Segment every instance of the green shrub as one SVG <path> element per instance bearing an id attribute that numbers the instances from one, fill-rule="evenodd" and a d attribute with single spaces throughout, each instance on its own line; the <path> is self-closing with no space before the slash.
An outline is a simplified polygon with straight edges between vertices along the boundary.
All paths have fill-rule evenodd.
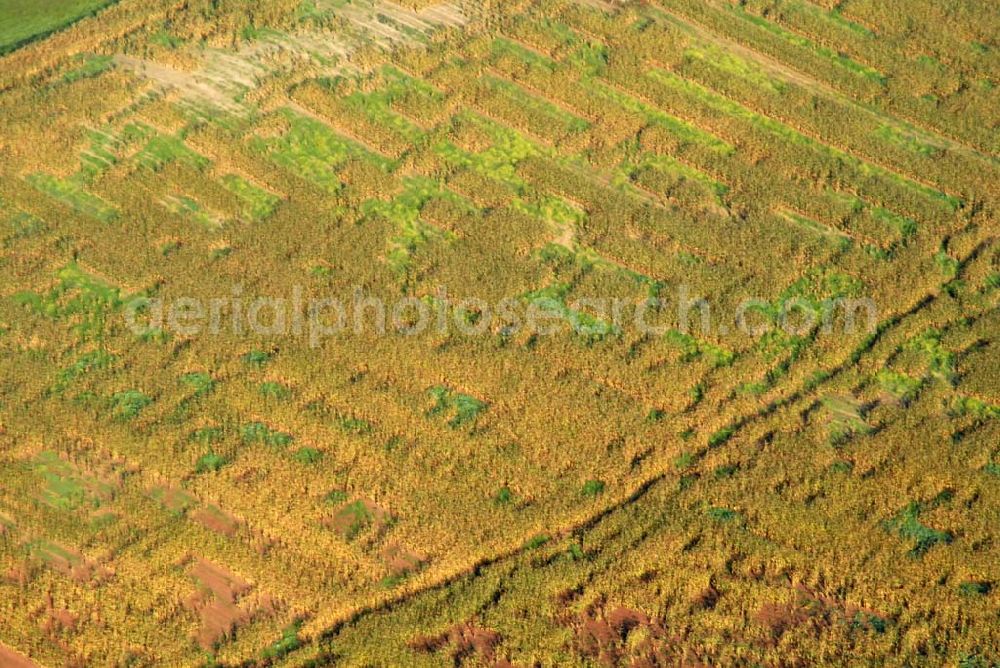
<path id="1" fill-rule="evenodd" d="M 323 458 L 323 453 L 315 448 L 303 447 L 296 451 L 292 456 L 295 461 L 304 464 L 313 464 L 318 462 Z"/>
<path id="2" fill-rule="evenodd" d="M 301 627 L 301 622 L 297 621 L 283 629 L 281 638 L 264 650 L 263 655 L 264 659 L 279 659 L 296 650 L 301 646 L 301 642 L 297 636 Z"/>
<path id="3" fill-rule="evenodd" d="M 271 357 L 270 353 L 258 350 L 252 350 L 241 356 L 241 360 L 246 364 L 253 366 L 263 366 Z"/>
<path id="4" fill-rule="evenodd" d="M 645 421 L 650 424 L 658 422 L 665 418 L 667 414 L 665 410 L 659 409 L 651 409 L 647 415 Z"/>
<path id="5" fill-rule="evenodd" d="M 338 505 L 346 501 L 348 497 L 347 492 L 340 490 L 332 490 L 324 496 L 324 503 L 331 505 Z"/>
<path id="6" fill-rule="evenodd" d="M 716 507 L 712 507 L 707 510 L 708 517 L 719 522 L 730 522 L 740 519 L 740 514 L 735 511 L 726 508 Z"/>
<path id="7" fill-rule="evenodd" d="M 959 592 L 964 596 L 985 596 L 989 594 L 992 589 L 992 583 L 981 581 L 970 581 L 961 583 L 958 588 Z"/>
<path id="8" fill-rule="evenodd" d="M 696 459 L 695 455 L 689 452 L 684 452 L 674 459 L 673 466 L 677 469 L 682 470 L 689 467 L 694 463 Z"/>
<path id="9" fill-rule="evenodd" d="M 514 495 L 512 491 L 508 486 L 503 486 L 497 493 L 494 500 L 499 505 L 508 505 L 514 502 Z"/>
<path id="10" fill-rule="evenodd" d="M 279 400 L 285 400 L 291 398 L 291 390 L 287 387 L 279 383 L 270 381 L 259 384 L 258 391 L 262 396 Z"/>
<path id="11" fill-rule="evenodd" d="M 731 465 L 724 465 L 716 468 L 713 473 L 715 479 L 719 480 L 731 477 L 740 469 L 739 464 L 733 464 Z"/>
<path id="12" fill-rule="evenodd" d="M 851 462 L 842 460 L 833 463 L 829 468 L 830 471 L 834 473 L 843 474 L 849 473 L 853 470 L 854 466 Z"/>
<path id="13" fill-rule="evenodd" d="M 204 395 L 210 392 L 214 387 L 214 381 L 208 373 L 200 372 L 192 372 L 181 377 L 181 381 L 194 389 L 194 396 L 196 397 Z"/>
<path id="14" fill-rule="evenodd" d="M 343 415 L 337 417 L 337 424 L 344 432 L 357 435 L 367 434 L 372 432 L 373 426 L 369 421 L 359 418 Z"/>
<path id="15" fill-rule="evenodd" d="M 469 395 L 453 391 L 443 386 L 435 386 L 428 391 L 435 400 L 435 405 L 426 414 L 430 417 L 449 412 L 453 414 L 447 423 L 451 428 L 456 429 L 475 420 L 488 407 L 486 403 Z"/>
<path id="16" fill-rule="evenodd" d="M 525 549 L 530 550 L 536 549 L 545 545 L 551 540 L 549 536 L 545 534 L 540 534 L 531 538 L 525 545 Z"/>
<path id="17" fill-rule="evenodd" d="M 130 420 L 138 416 L 141 411 L 152 403 L 152 399 L 141 392 L 137 390 L 128 390 L 114 394 L 111 398 L 111 408 L 113 416 L 119 420 L 125 421 Z"/>
<path id="18" fill-rule="evenodd" d="M 240 430 L 242 440 L 247 443 L 261 442 L 271 446 L 283 447 L 288 445 L 294 440 L 292 436 L 286 433 L 274 431 L 269 427 L 259 422 L 252 422 L 242 426 Z"/>
<path id="19" fill-rule="evenodd" d="M 708 441 L 708 447 L 713 448 L 720 446 L 728 441 L 732 437 L 735 432 L 735 428 L 730 426 L 720 429 L 711 435 Z"/>
<path id="20" fill-rule="evenodd" d="M 196 473 L 201 474 L 209 472 L 215 472 L 221 469 L 227 462 L 226 458 L 213 452 L 209 452 L 198 459 L 196 463 Z"/>

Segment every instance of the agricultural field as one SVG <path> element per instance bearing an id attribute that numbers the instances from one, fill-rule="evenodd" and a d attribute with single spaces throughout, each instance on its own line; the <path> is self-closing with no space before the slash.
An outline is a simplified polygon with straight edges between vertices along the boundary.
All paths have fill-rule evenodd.
<path id="1" fill-rule="evenodd" d="M 0 5 L 0 54 L 6 54 L 31 41 L 48 35 L 86 16 L 94 14 L 115 0 L 72 0 L 65 2 L 59 2 L 32 0 L 1 0 Z"/>
<path id="2" fill-rule="evenodd" d="M 862 665 L 988 667 L 1000 665 L 1000 17 L 991 2 L 820 0 L 141 0 L 48 2 L 0 0 L 0 666 L 775 666 Z"/>

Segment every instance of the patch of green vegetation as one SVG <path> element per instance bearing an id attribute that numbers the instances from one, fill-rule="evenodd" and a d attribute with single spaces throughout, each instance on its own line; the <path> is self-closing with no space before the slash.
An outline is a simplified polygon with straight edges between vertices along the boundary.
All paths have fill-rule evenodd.
<path id="1" fill-rule="evenodd" d="M 957 364 L 957 359 L 954 353 L 944 348 L 942 342 L 943 335 L 938 329 L 930 328 L 908 342 L 905 348 L 915 350 L 923 354 L 927 360 L 927 375 L 941 380 L 950 385 L 954 386 L 958 381 Z"/>
<path id="2" fill-rule="evenodd" d="M 513 503 L 515 498 L 513 491 L 508 486 L 504 486 L 498 491 L 494 498 L 495 503 L 498 505 L 509 505 Z"/>
<path id="3" fill-rule="evenodd" d="M 117 217 L 119 211 L 99 197 L 85 190 L 80 184 L 73 180 L 67 180 L 41 173 L 37 173 L 27 176 L 26 180 L 39 191 L 59 201 L 80 213 L 105 223 L 112 223 Z"/>
<path id="4" fill-rule="evenodd" d="M 721 523 L 727 523 L 737 521 L 741 519 L 741 514 L 730 509 L 719 507 L 709 507 L 706 512 L 709 517 L 714 520 Z"/>
<path id="5" fill-rule="evenodd" d="M 148 143 L 133 157 L 140 166 L 159 172 L 167 164 L 178 162 L 185 164 L 200 171 L 205 169 L 211 163 L 208 159 L 187 147 L 182 139 L 174 136 L 157 134 L 151 138 Z"/>
<path id="6" fill-rule="evenodd" d="M 600 480 L 592 479 L 586 481 L 583 486 L 580 494 L 586 498 L 595 498 L 604 492 L 605 488 L 605 483 Z"/>
<path id="7" fill-rule="evenodd" d="M 571 308 L 566 302 L 570 288 L 569 284 L 557 283 L 524 295 L 524 299 L 547 315 L 563 320 L 569 324 L 574 334 L 589 344 L 600 342 L 609 337 L 621 335 L 621 329 L 615 325 L 577 309 Z"/>
<path id="8" fill-rule="evenodd" d="M 323 457 L 323 453 L 317 449 L 309 447 L 304 447 L 299 449 L 292 454 L 292 458 L 297 462 L 308 465 L 318 463 Z"/>
<path id="9" fill-rule="evenodd" d="M 829 470 L 830 472 L 838 474 L 848 474 L 852 472 L 854 467 L 854 463 L 844 460 L 839 460 L 830 465 Z"/>
<path id="10" fill-rule="evenodd" d="M 140 391 L 132 389 L 116 393 L 110 398 L 110 409 L 114 418 L 120 421 L 127 421 L 135 418 L 147 407 L 152 403 L 152 399 Z"/>
<path id="11" fill-rule="evenodd" d="M 645 422 L 652 424 L 659 422 L 667 416 L 667 412 L 661 409 L 654 408 L 650 410 L 647 414 L 645 418 Z"/>
<path id="12" fill-rule="evenodd" d="M 81 558 L 76 554 L 48 540 L 41 539 L 29 542 L 25 547 L 27 553 L 47 564 L 56 563 L 61 563 L 73 566 L 80 564 Z"/>
<path id="13" fill-rule="evenodd" d="M 364 419 L 341 414 L 336 417 L 336 424 L 346 433 L 356 435 L 363 435 L 371 433 L 374 428 L 371 422 Z"/>
<path id="14" fill-rule="evenodd" d="M 54 451 L 43 451 L 37 455 L 31 468 L 44 479 L 40 497 L 42 502 L 54 509 L 65 511 L 72 511 L 83 507 L 98 508 L 104 501 L 112 498 L 114 489 L 111 485 L 96 478 L 83 474 L 68 462 L 62 459 Z"/>
<path id="15" fill-rule="evenodd" d="M 980 581 L 968 581 L 960 584 L 958 590 L 961 595 L 969 597 L 979 597 L 986 596 L 992 591 L 992 585 L 990 582 Z"/>
<path id="16" fill-rule="evenodd" d="M 832 22 L 849 30 L 867 38 L 874 38 L 876 35 L 869 29 L 843 16 L 840 6 L 836 6 L 825 12 L 820 8 L 810 3 L 801 3 L 800 6 L 807 7 L 813 10 L 821 13 Z"/>
<path id="17" fill-rule="evenodd" d="M 588 41 L 580 44 L 567 55 L 566 63 L 585 77 L 595 77 L 602 76 L 606 71 L 609 63 L 610 53 L 606 45 L 598 42 Z"/>
<path id="18" fill-rule="evenodd" d="M 36 237 L 42 234 L 49 227 L 37 217 L 9 206 L 0 197 L 0 223 L 7 233 L 0 240 L 3 248 L 7 249 L 17 242 L 26 239 Z"/>
<path id="19" fill-rule="evenodd" d="M 575 226 L 583 224 L 586 220 L 586 213 L 564 199 L 559 197 L 543 195 L 536 199 L 529 200 L 518 198 L 512 202 L 515 209 L 561 228 L 568 226 Z"/>
<path id="20" fill-rule="evenodd" d="M 80 355 L 74 363 L 59 373 L 55 389 L 60 392 L 71 382 L 77 378 L 95 371 L 108 368 L 117 360 L 116 356 L 105 351 L 98 349 Z"/>
<path id="21" fill-rule="evenodd" d="M 181 377 L 181 382 L 189 386 L 193 389 L 193 397 L 201 397 L 211 392 L 215 386 L 215 381 L 207 372 L 192 372 L 186 374 Z"/>
<path id="22" fill-rule="evenodd" d="M 714 448 L 719 447 L 725 443 L 734 435 L 736 431 L 735 427 L 729 426 L 718 430 L 711 435 L 708 440 L 708 448 Z"/>
<path id="23" fill-rule="evenodd" d="M 123 147 L 124 143 L 118 136 L 107 130 L 87 130 L 87 136 L 91 145 L 81 153 L 81 166 L 76 178 L 84 183 L 91 183 L 95 178 L 119 162 L 119 153 Z"/>
<path id="24" fill-rule="evenodd" d="M 339 490 L 332 490 L 325 495 L 323 500 L 326 505 L 339 505 L 347 501 L 348 496 L 347 492 L 337 489 Z"/>
<path id="25" fill-rule="evenodd" d="M 666 332 L 665 341 L 681 349 L 683 362 L 690 362 L 703 357 L 709 360 L 713 368 L 729 366 L 735 361 L 736 357 L 735 353 L 720 346 L 708 343 L 675 329 Z"/>
<path id="26" fill-rule="evenodd" d="M 515 130 L 470 111 L 463 111 L 455 118 L 458 123 L 467 124 L 485 135 L 492 142 L 489 147 L 478 153 L 471 153 L 446 140 L 434 145 L 434 151 L 444 162 L 454 167 L 471 169 L 487 177 L 509 186 L 519 194 L 526 189 L 526 184 L 517 174 L 517 166 L 528 158 L 547 154 L 547 152 Z"/>
<path id="27" fill-rule="evenodd" d="M 276 447 L 284 447 L 290 444 L 294 439 L 290 434 L 273 430 L 265 424 L 258 422 L 252 422 L 241 426 L 240 430 L 241 438 L 246 443 L 263 443 L 269 446 Z"/>
<path id="28" fill-rule="evenodd" d="M 770 386 L 767 382 L 761 381 L 755 381 L 751 382 L 744 382 L 739 384 L 736 389 L 736 393 L 742 395 L 759 396 L 763 394 L 768 390 Z"/>
<path id="29" fill-rule="evenodd" d="M 897 400 L 905 404 L 911 402 L 916 396 L 923 384 L 923 381 L 909 376 L 886 369 L 884 369 L 876 375 L 876 379 L 882 390 Z"/>
<path id="30" fill-rule="evenodd" d="M 424 136 L 424 130 L 404 116 L 393 110 L 392 105 L 408 93 L 402 85 L 392 83 L 386 88 L 369 91 L 359 89 L 349 93 L 343 90 L 344 78 L 322 79 L 324 86 L 337 95 L 341 104 L 376 125 L 385 128 L 410 144 L 418 144 Z"/>
<path id="31" fill-rule="evenodd" d="M 400 274 L 406 274 L 412 263 L 412 258 L 419 248 L 433 241 L 439 240 L 448 241 L 455 238 L 453 234 L 422 221 L 420 217 L 421 212 L 428 203 L 436 199 L 450 202 L 470 211 L 475 209 L 471 202 L 444 187 L 439 182 L 423 177 L 407 177 L 404 181 L 404 190 L 390 200 L 371 199 L 362 204 L 362 212 L 367 216 L 378 216 L 392 222 L 397 228 L 397 234 L 390 238 L 387 253 L 387 262 L 393 270 Z"/>
<path id="32" fill-rule="evenodd" d="M 336 133 L 329 125 L 315 119 L 284 108 L 280 113 L 289 123 L 289 131 L 279 138 L 258 139 L 256 143 L 264 149 L 276 163 L 301 177 L 314 183 L 329 194 L 336 194 L 342 185 L 335 172 L 352 159 L 359 159 L 375 165 L 387 173 L 395 167 L 393 161 L 372 152 L 361 145 Z"/>
<path id="33" fill-rule="evenodd" d="M 787 304 L 800 300 L 807 304 L 817 313 L 826 313 L 826 307 L 841 299 L 859 297 L 864 293 L 865 285 L 860 279 L 848 274 L 827 268 L 818 268 L 807 271 L 805 275 L 795 281 L 786 288 L 772 306 L 772 310 L 768 313 L 774 321 L 781 312 L 781 305 Z M 790 337 L 783 332 L 775 332 L 773 342 L 778 341 L 783 348 L 793 348 L 803 345 L 808 340 L 802 337 Z"/>
<path id="34" fill-rule="evenodd" d="M 83 60 L 81 65 L 67 72 L 63 75 L 61 80 L 65 83 L 72 83 L 79 80 L 87 78 L 95 77 L 111 68 L 113 61 L 112 56 L 100 55 L 85 55 L 78 58 Z"/>
<path id="35" fill-rule="evenodd" d="M 392 589 L 397 587 L 404 583 L 408 579 L 408 574 L 404 573 L 403 574 L 387 576 L 380 580 L 379 584 L 382 589 Z"/>
<path id="36" fill-rule="evenodd" d="M 286 386 L 280 383 L 272 381 L 268 381 L 258 385 L 258 393 L 264 397 L 279 400 L 286 400 L 292 397 L 292 391 Z"/>
<path id="37" fill-rule="evenodd" d="M 523 549 L 530 550 L 537 549 L 549 543 L 551 539 L 547 534 L 539 534 L 529 539 Z"/>
<path id="38" fill-rule="evenodd" d="M 260 222 L 265 220 L 271 216 L 280 201 L 279 197 L 255 185 L 239 175 L 233 174 L 228 174 L 222 177 L 222 184 L 239 199 L 243 205 L 242 213 L 249 221 Z"/>
<path id="39" fill-rule="evenodd" d="M 887 620 L 874 614 L 859 611 L 855 615 L 851 622 L 852 628 L 870 631 L 880 634 L 885 633 L 887 626 Z"/>
<path id="40" fill-rule="evenodd" d="M 880 207 L 876 207 L 871 210 L 872 217 L 877 221 L 886 225 L 895 231 L 901 240 L 906 240 L 914 236 L 917 230 L 917 226 L 916 222 L 909 218 L 905 217 Z"/>
<path id="41" fill-rule="evenodd" d="M 913 545 L 909 552 L 911 557 L 918 558 L 922 556 L 936 544 L 949 544 L 953 538 L 952 532 L 933 529 L 925 525 L 919 521 L 920 514 L 925 509 L 925 505 L 918 502 L 911 502 L 894 517 L 882 523 L 886 530 L 895 533 L 905 540 L 912 541 Z"/>
<path id="42" fill-rule="evenodd" d="M 937 147 L 923 142 L 918 139 L 915 134 L 904 131 L 892 125 L 882 125 L 879 129 L 874 132 L 874 136 L 885 141 L 890 144 L 897 146 L 911 152 L 928 157 L 936 157 L 941 154 L 941 150 Z"/>
<path id="43" fill-rule="evenodd" d="M 435 405 L 425 413 L 429 417 L 447 414 L 451 415 L 448 424 L 451 428 L 456 429 L 473 422 L 488 408 L 488 404 L 470 395 L 454 391 L 443 386 L 434 386 L 428 392 L 435 401 Z"/>
<path id="44" fill-rule="evenodd" d="M 390 63 L 385 63 L 379 71 L 384 83 L 382 87 L 390 97 L 391 101 L 396 101 L 410 95 L 417 94 L 429 102 L 442 102 L 446 97 L 426 81 L 420 78 L 414 77 Z"/>
<path id="45" fill-rule="evenodd" d="M 241 356 L 241 361 L 248 366 L 260 367 L 269 361 L 272 355 L 271 353 L 255 349 L 248 352 Z"/>
<path id="46" fill-rule="evenodd" d="M 729 465 L 724 465 L 717 467 L 713 470 L 713 475 L 716 480 L 721 480 L 733 477 L 738 472 L 741 467 L 737 464 L 731 464 Z"/>
<path id="47" fill-rule="evenodd" d="M 696 456 L 692 453 L 688 452 L 683 452 L 674 459 L 673 463 L 674 469 L 683 470 L 688 468 L 694 464 L 696 460 Z"/>
<path id="48" fill-rule="evenodd" d="M 263 651 L 262 656 L 265 660 L 273 661 L 278 660 L 301 647 L 301 641 L 298 636 L 301 626 L 301 622 L 296 621 L 284 629 L 280 638 Z"/>
<path id="49" fill-rule="evenodd" d="M 217 472 L 229 462 L 226 458 L 211 451 L 199 458 L 196 463 L 195 470 L 197 474 L 202 474 L 210 472 Z"/>
<path id="50" fill-rule="evenodd" d="M 980 421 L 994 419 L 1000 419 L 1000 405 L 992 404 L 977 398 L 962 395 L 958 395 L 953 398 L 949 406 L 949 413 L 955 417 L 962 417 L 971 416 Z"/>
<path id="51" fill-rule="evenodd" d="M 144 343 L 164 343 L 171 339 L 169 333 L 158 327 L 147 327 L 137 334 L 137 338 Z"/>
<path id="52" fill-rule="evenodd" d="M 220 441 L 223 437 L 225 432 L 221 427 L 210 426 L 197 429 L 191 433 L 190 439 L 206 445 Z"/>
<path id="53" fill-rule="evenodd" d="M 335 517 L 335 524 L 344 527 L 342 533 L 346 541 L 350 541 L 356 538 L 360 533 L 374 522 L 374 514 L 363 501 L 358 500 L 348 504 L 341 509 Z"/>
<path id="54" fill-rule="evenodd" d="M 852 398 L 840 396 L 827 396 L 820 399 L 829 416 L 828 432 L 829 443 L 835 447 L 839 447 L 856 435 L 871 434 L 873 430 L 863 417 L 861 404 Z"/>
<path id="55" fill-rule="evenodd" d="M 326 265 L 320 264 L 312 266 L 309 270 L 309 275 L 315 278 L 322 279 L 330 278 L 334 273 L 332 268 Z"/>
<path id="56" fill-rule="evenodd" d="M 758 65 L 735 55 L 715 45 L 708 43 L 702 43 L 697 46 L 684 50 L 685 59 L 698 61 L 727 75 L 742 79 L 757 88 L 768 90 L 774 93 L 781 93 L 788 88 L 785 82 L 769 75 Z"/>
<path id="57" fill-rule="evenodd" d="M 545 16 L 539 16 L 533 23 L 533 28 L 546 38 L 546 43 L 551 42 L 563 50 L 565 50 L 579 44 L 581 40 L 577 33 L 572 27 L 561 21 L 551 17 Z"/>
<path id="58" fill-rule="evenodd" d="M 150 36 L 151 43 L 164 48 L 174 50 L 184 44 L 184 40 L 170 32 L 166 25 Z"/>
<path id="59" fill-rule="evenodd" d="M 163 244 L 159 247 L 159 251 L 162 256 L 168 257 L 180 250 L 183 246 L 182 242 L 178 240 L 172 240 Z"/>
<path id="60" fill-rule="evenodd" d="M 863 176 L 874 176 L 920 193 L 933 200 L 943 202 L 954 212 L 963 204 L 961 199 L 862 160 L 844 151 L 811 138 L 780 121 L 753 111 L 699 84 L 686 80 L 674 73 L 657 68 L 653 68 L 645 73 L 648 78 L 673 92 L 699 100 L 715 112 L 742 119 L 754 126 L 778 136 L 791 143 L 807 147 L 819 154 L 853 167 Z"/>
<path id="61" fill-rule="evenodd" d="M 72 24 L 81 19 L 95 14 L 116 0 L 66 0 L 59 2 L 40 2 L 36 0 L 0 0 L 0 57 L 38 39 L 41 39 Z"/>
<path id="62" fill-rule="evenodd" d="M 950 256 L 943 244 L 934 256 L 934 262 L 946 279 L 951 279 L 956 277 L 960 268 L 960 264 L 958 260 Z"/>
<path id="63" fill-rule="evenodd" d="M 170 196 L 161 201 L 164 207 L 169 211 L 198 224 L 203 227 L 210 230 L 216 230 L 222 226 L 222 222 L 219 218 L 204 210 L 200 204 L 191 198 L 184 195 Z"/>

